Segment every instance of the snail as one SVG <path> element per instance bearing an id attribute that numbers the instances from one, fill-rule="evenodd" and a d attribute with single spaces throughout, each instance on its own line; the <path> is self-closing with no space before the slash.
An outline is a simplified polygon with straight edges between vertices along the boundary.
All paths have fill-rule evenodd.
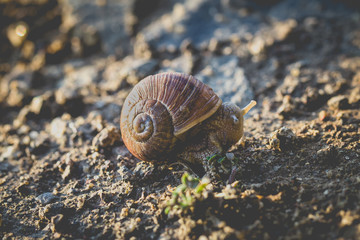
<path id="1" fill-rule="evenodd" d="M 163 161 L 167 159 L 175 159 L 192 164 L 200 164 L 209 156 L 223 153 L 243 137 L 243 129 L 244 115 L 257 103 L 253 100 L 243 109 L 231 103 L 223 103 L 210 87 L 190 75 L 178 73 L 161 73 L 146 77 L 135 86 L 126 98 L 121 113 L 120 126 L 123 142 L 131 153 L 140 160 L 155 162 Z"/>

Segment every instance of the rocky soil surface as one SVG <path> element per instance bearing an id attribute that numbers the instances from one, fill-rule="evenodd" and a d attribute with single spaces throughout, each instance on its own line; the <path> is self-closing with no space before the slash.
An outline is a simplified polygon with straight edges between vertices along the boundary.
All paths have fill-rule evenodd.
<path id="1" fill-rule="evenodd" d="M 225 0 L 157 0 L 31 1 L 0 1 L 0 236 L 4 239 L 49 239 L 346 239 L 360 239 L 360 7 L 354 1 L 322 0 L 273 0 L 269 1 Z M 165 71 L 174 71 L 192 74 L 212 87 L 222 99 L 243 106 L 254 98 L 258 103 L 245 121 L 245 138 L 225 155 L 212 158 L 214 171 L 204 177 L 185 165 L 176 162 L 155 165 L 139 161 L 130 154 L 122 142 L 119 127 L 120 112 L 125 98 L 133 86 L 146 76 Z"/>

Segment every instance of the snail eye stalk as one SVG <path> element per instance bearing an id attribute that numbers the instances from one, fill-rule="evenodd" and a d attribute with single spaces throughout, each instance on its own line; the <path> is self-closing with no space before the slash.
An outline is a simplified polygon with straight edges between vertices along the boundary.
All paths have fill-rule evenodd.
<path id="1" fill-rule="evenodd" d="M 243 115 L 244 115 L 249 112 L 250 108 L 251 109 L 257 104 L 256 101 L 252 100 L 251 101 L 247 106 L 246 106 L 242 109 Z"/>

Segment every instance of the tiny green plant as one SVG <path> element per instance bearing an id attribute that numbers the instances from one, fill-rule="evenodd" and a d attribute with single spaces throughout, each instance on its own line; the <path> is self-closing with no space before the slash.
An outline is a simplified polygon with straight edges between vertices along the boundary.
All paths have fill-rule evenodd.
<path id="1" fill-rule="evenodd" d="M 209 179 L 203 179 L 201 180 L 197 178 L 192 176 L 186 171 L 181 178 L 181 183 L 172 193 L 172 198 L 168 201 L 167 206 L 164 213 L 169 214 L 170 210 L 183 210 L 188 208 L 193 205 L 194 201 L 198 198 L 200 198 L 202 194 L 209 182 Z"/>
<path id="2" fill-rule="evenodd" d="M 207 166 L 209 166 L 212 171 L 218 172 L 222 172 L 227 174 L 230 173 L 230 172 L 232 168 L 236 163 L 236 158 L 230 159 L 228 157 L 221 154 L 215 154 L 206 158 L 205 164 L 206 162 Z"/>
<path id="3" fill-rule="evenodd" d="M 220 157 L 220 155 L 219 154 L 215 154 L 206 158 L 210 163 L 216 160 L 216 158 Z"/>

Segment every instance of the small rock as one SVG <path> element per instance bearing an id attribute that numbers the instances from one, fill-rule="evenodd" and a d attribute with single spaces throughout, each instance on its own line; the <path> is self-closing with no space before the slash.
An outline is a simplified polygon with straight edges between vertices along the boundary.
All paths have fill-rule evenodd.
<path id="1" fill-rule="evenodd" d="M 329 117 L 329 113 L 324 110 L 323 110 L 319 112 L 318 117 L 320 121 L 326 121 Z"/>
<path id="2" fill-rule="evenodd" d="M 62 177 L 64 180 L 67 179 L 72 175 L 73 171 L 74 168 L 72 164 L 68 165 L 67 165 L 64 171 L 61 176 L 62 176 Z"/>
<path id="3" fill-rule="evenodd" d="M 1 227 L 3 222 L 1 213 L 0 215 L 0 227 Z"/>
<path id="4" fill-rule="evenodd" d="M 36 197 L 36 201 L 37 199 L 42 205 L 46 205 L 52 202 L 53 202 L 58 199 L 58 197 L 54 195 L 50 192 L 45 192 L 47 193 L 44 193 Z"/>
<path id="5" fill-rule="evenodd" d="M 4 148 L 3 149 L 3 150 L 0 156 L 0 162 L 1 162 L 8 159 L 13 158 L 14 154 L 15 156 L 16 151 L 16 147 L 13 145 L 9 146 L 8 146 Z"/>
<path id="6" fill-rule="evenodd" d="M 324 78 L 329 78 L 329 83 L 325 84 L 324 88 L 324 92 L 328 95 L 335 95 L 347 88 L 347 81 L 337 72 L 332 72 L 330 73 L 324 74 L 326 75 L 322 77 Z M 327 74 L 332 76 L 326 77 L 328 75 Z"/>
<path id="7" fill-rule="evenodd" d="M 120 141 L 121 137 L 120 130 L 117 128 L 113 126 L 108 126 L 105 128 L 100 132 L 93 138 L 92 145 L 94 149 L 99 150 L 100 148 L 104 148 L 108 147 L 113 146 L 116 141 Z"/>
<path id="8" fill-rule="evenodd" d="M 73 160 L 72 159 L 71 153 L 68 153 L 62 157 L 58 164 L 58 168 L 62 175 L 61 175 L 64 180 L 66 180 L 73 176 L 76 176 L 77 174 L 81 174 L 77 171 L 79 170 L 77 166 Z"/>
<path id="9" fill-rule="evenodd" d="M 270 148 L 280 151 L 293 150 L 295 146 L 296 141 L 296 137 L 292 130 L 286 127 L 282 127 L 274 132 L 271 136 L 269 143 Z"/>
<path id="10" fill-rule="evenodd" d="M 360 87 L 356 87 L 352 89 L 349 97 L 349 102 L 353 107 L 354 108 L 360 108 Z M 360 77 L 360 71 L 359 73 L 359 79 Z M 360 86 L 360 82 L 359 80 L 359 84 Z"/>
<path id="11" fill-rule="evenodd" d="M 251 54 L 256 55 L 257 55 L 263 52 L 266 46 L 266 43 L 263 37 L 264 36 L 258 36 L 260 37 L 255 37 L 249 44 L 249 50 Z"/>
<path id="12" fill-rule="evenodd" d="M 330 109 L 332 109 L 337 110 L 337 109 L 341 110 L 348 109 L 350 107 L 348 97 L 344 95 L 338 95 L 340 96 L 331 97 L 333 98 L 329 99 L 327 103 Z"/>
<path id="13" fill-rule="evenodd" d="M 63 61 L 63 59 L 64 59 L 71 54 L 70 42 L 69 39 L 65 34 L 61 34 L 61 35 L 54 39 L 52 39 L 46 48 L 46 51 L 43 56 L 43 61 L 49 64 L 57 64 Z"/>
<path id="14" fill-rule="evenodd" d="M 51 218 L 51 230 L 53 233 L 58 232 L 65 232 L 69 231 L 69 221 L 65 218 L 63 214 L 58 214 L 52 217 Z"/>
<path id="15" fill-rule="evenodd" d="M 226 153 L 226 155 L 227 159 L 231 161 L 232 159 L 233 161 L 235 157 L 234 153 Z"/>
<path id="16" fill-rule="evenodd" d="M 357 221 L 360 217 L 358 214 L 356 214 L 349 210 L 345 211 L 341 209 L 337 215 L 341 217 L 340 227 L 343 227 L 352 225 L 354 221 Z M 357 236 L 359 236 L 358 234 Z"/>
<path id="17" fill-rule="evenodd" d="M 0 82 L 0 102 L 4 101 L 8 106 L 22 106 L 26 98 L 30 96 L 31 92 L 30 93 L 31 84 L 33 77 L 32 71 L 26 71 L 20 67 L 15 67 L 11 72 L 3 77 Z"/>
<path id="18" fill-rule="evenodd" d="M 10 91 L 7 100 L 7 104 L 10 106 L 21 106 L 23 103 L 23 101 L 28 94 L 28 90 L 26 85 L 22 82 L 17 81 L 13 81 L 10 85 Z"/>
<path id="19" fill-rule="evenodd" d="M 64 212 L 64 203 L 61 202 L 61 201 L 57 201 L 59 202 L 50 203 L 46 205 L 45 206 L 40 208 L 38 214 L 40 218 L 41 219 L 45 219 L 50 220 L 52 216 L 59 214 Z"/>
<path id="20" fill-rule="evenodd" d="M 19 112 L 16 118 L 14 119 L 13 124 L 15 128 L 19 128 L 20 127 L 24 124 L 31 114 L 30 111 L 29 106 L 24 106 Z"/>
<path id="21" fill-rule="evenodd" d="M 45 93 L 39 96 L 33 98 L 29 106 L 29 110 L 36 115 L 40 115 L 40 114 L 44 117 L 49 117 L 54 110 L 55 109 L 51 109 L 51 100 L 49 100 L 53 97 L 53 93 L 51 92 L 45 92 Z"/>
<path id="22" fill-rule="evenodd" d="M 66 131 L 67 125 L 66 121 L 65 121 L 58 117 L 53 120 L 50 125 L 50 134 L 56 138 L 57 139 L 61 139 Z"/>
<path id="23" fill-rule="evenodd" d="M 41 96 L 36 96 L 38 97 L 33 98 L 32 102 L 30 104 L 30 111 L 31 111 L 36 114 L 39 114 L 43 105 L 44 100 L 43 99 Z"/>

